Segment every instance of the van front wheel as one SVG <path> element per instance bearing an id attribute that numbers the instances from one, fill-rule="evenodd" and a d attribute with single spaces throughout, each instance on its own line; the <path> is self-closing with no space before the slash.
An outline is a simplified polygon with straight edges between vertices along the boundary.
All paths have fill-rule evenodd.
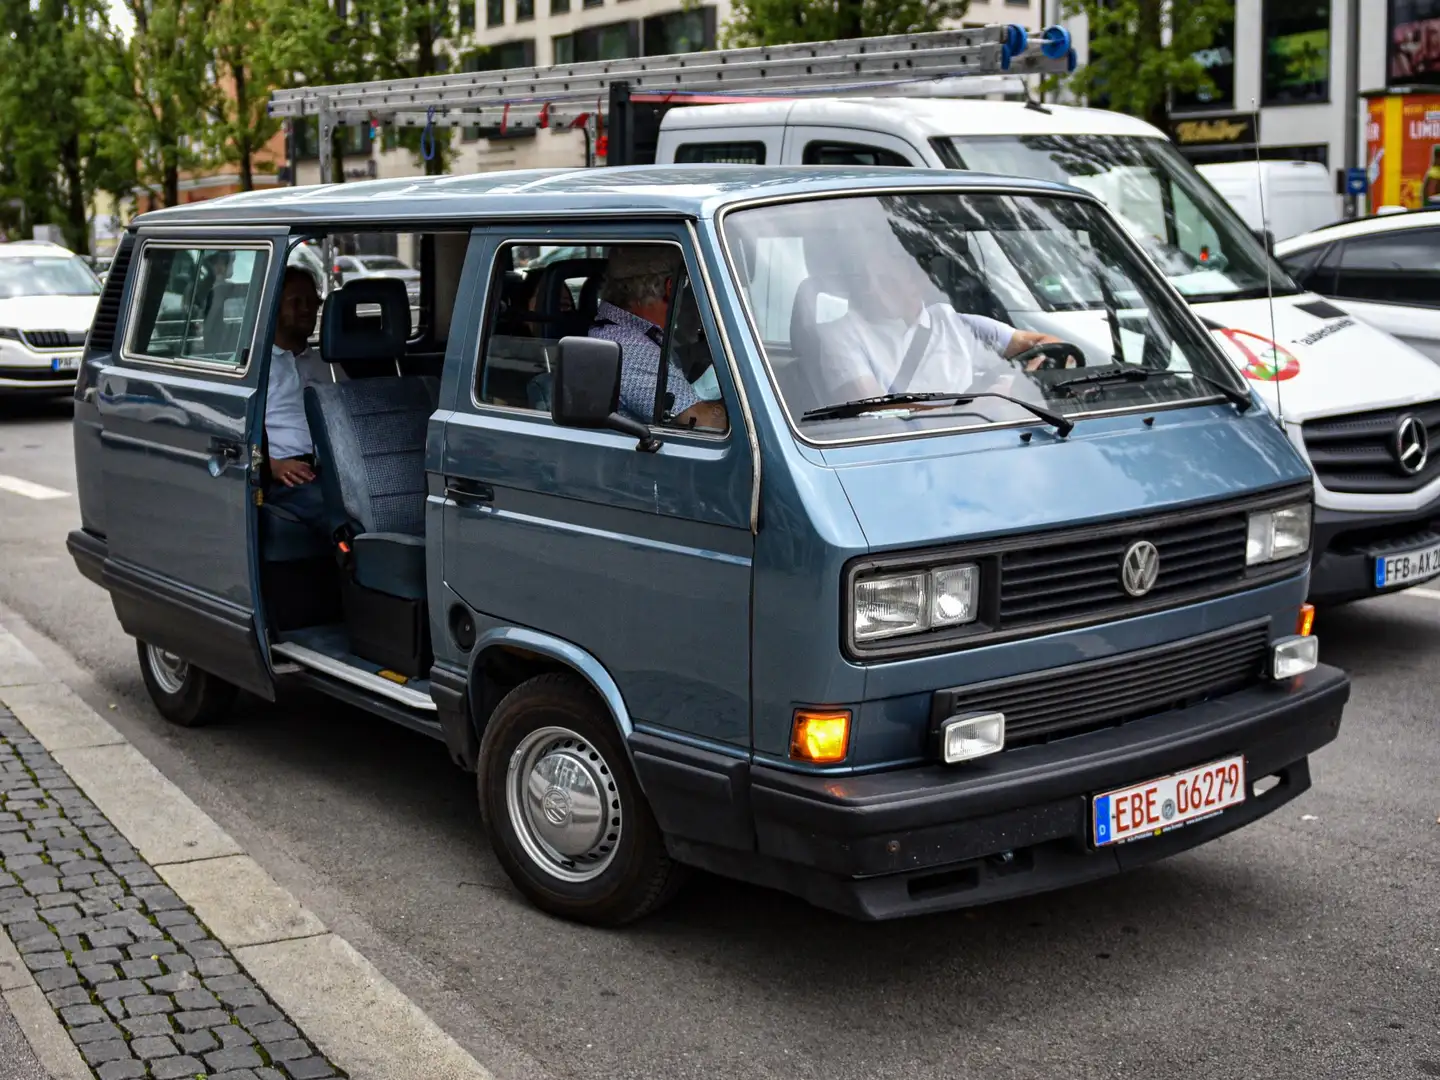
<path id="1" fill-rule="evenodd" d="M 482 817 L 496 855 L 515 885 L 541 910 L 593 925 L 618 926 L 652 912 L 672 896 L 679 883 L 681 868 L 668 857 L 660 831 L 631 771 L 624 746 L 606 709 L 587 685 L 570 675 L 544 675 L 528 680 L 504 698 L 490 719 L 483 736 L 477 772 Z"/>
<path id="2" fill-rule="evenodd" d="M 145 685 L 158 711 L 169 721 L 183 727 L 200 726 L 221 718 L 230 710 L 238 692 L 237 688 L 196 667 L 177 655 L 137 640 L 138 657 Z"/>

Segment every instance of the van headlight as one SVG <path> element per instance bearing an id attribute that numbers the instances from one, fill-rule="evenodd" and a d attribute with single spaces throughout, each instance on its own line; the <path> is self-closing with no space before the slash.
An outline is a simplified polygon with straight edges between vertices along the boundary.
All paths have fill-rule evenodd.
<path id="1" fill-rule="evenodd" d="M 1246 552 L 1246 565 L 1251 566 L 1286 560 L 1305 554 L 1309 550 L 1312 525 L 1312 505 L 1307 502 L 1270 510 L 1253 512 L 1249 515 Z"/>
<path id="2" fill-rule="evenodd" d="M 977 564 L 964 564 L 862 578 L 854 581 L 851 604 L 854 640 L 858 643 L 965 624 L 974 621 L 977 615 L 979 574 Z"/>

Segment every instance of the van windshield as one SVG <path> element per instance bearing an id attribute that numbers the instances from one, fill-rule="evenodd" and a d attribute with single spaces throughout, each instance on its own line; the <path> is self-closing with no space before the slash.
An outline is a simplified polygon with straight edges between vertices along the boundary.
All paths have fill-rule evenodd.
<path id="1" fill-rule="evenodd" d="M 1034 406 L 1068 417 L 1124 409 L 1165 407 L 1247 390 L 1200 326 L 1096 203 L 1075 197 L 935 192 L 815 199 L 737 210 L 724 216 L 724 237 L 770 369 L 793 422 L 809 440 L 831 441 L 1034 421 Z M 860 400 L 896 394 L 912 400 L 859 406 Z M 959 403 L 933 395 L 974 395 Z"/>
<path id="2" fill-rule="evenodd" d="M 1276 296 L 1300 291 L 1231 208 L 1168 142 L 1154 137 L 1068 134 L 1044 135 L 959 136 L 937 140 L 937 149 L 950 166 L 969 170 L 1058 181 L 1080 187 L 1099 197 L 1124 223 L 1181 293 L 1194 302 L 1265 298 L 1267 270 L 1273 278 Z"/>

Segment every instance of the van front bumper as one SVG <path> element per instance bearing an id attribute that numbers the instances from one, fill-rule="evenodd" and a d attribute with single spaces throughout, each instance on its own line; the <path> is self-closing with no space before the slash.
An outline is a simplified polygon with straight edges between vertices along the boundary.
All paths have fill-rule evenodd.
<path id="1" fill-rule="evenodd" d="M 1377 588 L 1375 581 L 1375 561 L 1377 557 L 1415 550 L 1440 542 L 1440 499 L 1418 510 L 1396 513 L 1341 511 L 1316 506 L 1314 513 L 1313 554 L 1308 600 L 1316 604 L 1338 604 L 1392 592 L 1422 583 L 1416 580 L 1387 589 Z"/>
<path id="2" fill-rule="evenodd" d="M 850 776 L 806 775 L 721 757 L 648 734 L 632 736 L 637 772 L 676 859 L 801 895 L 815 904 L 861 918 L 879 919 L 983 904 L 1097 879 L 1189 849 L 1263 817 L 1310 787 L 1308 756 L 1336 738 L 1350 683 L 1345 673 L 1325 665 L 1283 684 L 1265 684 L 1197 705 L 1042 745 L 1019 748 L 963 765 L 920 767 Z M 1090 797 L 1096 793 L 1150 780 L 1234 754 L 1245 754 L 1248 800 L 1213 817 L 1165 834 L 1097 850 L 1091 840 Z M 1275 784 L 1257 795 L 1254 784 L 1272 776 Z"/>

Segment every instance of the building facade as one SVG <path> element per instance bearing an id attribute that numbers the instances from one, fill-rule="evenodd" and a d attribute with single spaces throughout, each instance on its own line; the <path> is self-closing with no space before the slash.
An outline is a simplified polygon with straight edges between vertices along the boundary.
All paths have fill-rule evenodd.
<path id="1" fill-rule="evenodd" d="M 1386 202 L 1384 168 L 1385 124 L 1393 114 L 1388 137 L 1392 147 L 1409 138 L 1408 116 L 1425 124 L 1440 125 L 1440 0 L 1236 0 L 1234 19 L 1209 49 L 1197 55 L 1215 83 L 1214 92 L 1181 96 L 1170 104 L 1170 133 L 1184 153 L 1197 163 L 1265 159 L 1316 161 L 1330 167 L 1343 191 L 1345 168 L 1362 168 L 1374 196 L 1357 208 L 1366 209 Z M 1081 64 L 1088 58 L 1088 33 L 1083 17 L 1069 22 Z M 1389 159 L 1428 157 L 1439 133 L 1423 147 L 1389 153 Z M 1045 0 L 1048 9 L 1058 9 L 1057 0 Z"/>

